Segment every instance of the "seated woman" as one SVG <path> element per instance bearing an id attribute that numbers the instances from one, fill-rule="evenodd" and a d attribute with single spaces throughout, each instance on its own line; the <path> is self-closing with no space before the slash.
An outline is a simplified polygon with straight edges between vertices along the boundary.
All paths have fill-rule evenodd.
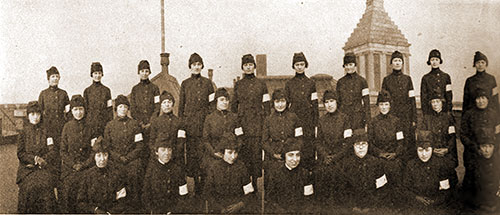
<path id="1" fill-rule="evenodd" d="M 100 214 L 107 213 L 126 213 L 130 204 L 128 194 L 127 195 L 128 190 L 125 186 L 125 179 L 123 171 L 118 167 L 109 161 L 109 150 L 107 146 L 101 142 L 96 142 L 93 146 L 95 165 L 82 174 L 84 175 L 77 197 L 77 200 L 79 209 L 79 213 L 96 213 Z"/>
<path id="2" fill-rule="evenodd" d="M 204 191 L 205 199 L 208 200 L 208 213 L 256 213 L 252 203 L 254 188 L 251 183 L 250 176 L 245 166 L 238 158 L 238 153 L 240 146 L 240 142 L 238 141 L 233 133 L 225 132 L 220 139 L 220 145 L 224 158 L 215 160 L 213 164 L 209 166 L 207 173 L 207 177 Z"/>
<path id="3" fill-rule="evenodd" d="M 19 136 L 18 142 L 17 153 L 19 164 L 16 182 L 19 186 L 18 207 L 18 213 L 55 213 L 55 194 L 54 192 L 55 182 L 57 178 L 55 174 L 55 160 L 57 153 L 54 143 L 54 138 L 46 136 L 45 130 L 41 127 L 41 107 L 37 101 L 30 101 L 27 108 L 28 121 L 25 125 L 23 130 Z"/>
<path id="4" fill-rule="evenodd" d="M 474 180 L 475 182 L 474 190 L 469 193 L 472 201 L 471 200 L 470 208 L 475 210 L 478 209 L 483 212 L 495 213 L 499 212 L 498 208 L 500 201 L 500 159 L 497 148 L 498 138 L 495 138 L 495 131 L 490 128 L 480 128 L 477 132 L 477 143 L 479 146 L 478 152 L 479 154 L 473 165 L 475 170 Z"/>
<path id="5" fill-rule="evenodd" d="M 319 164 L 315 170 L 314 173 L 316 189 L 316 195 L 318 202 L 322 202 L 328 204 L 336 204 L 338 199 L 337 197 L 343 193 L 344 193 L 344 185 L 339 177 L 341 172 L 340 165 L 341 160 L 349 153 L 353 150 L 349 144 L 349 139 L 352 135 L 351 122 L 347 119 L 347 115 L 341 112 L 337 108 L 337 93 L 334 91 L 326 90 L 323 95 L 323 100 L 327 113 L 320 117 L 317 131 L 316 147 L 318 155 Z"/>
<path id="6" fill-rule="evenodd" d="M 384 163 L 381 159 L 368 153 L 370 145 L 368 142 L 368 138 L 364 129 L 357 129 L 353 131 L 353 135 L 351 140 L 353 144 L 354 153 L 349 153 L 342 162 L 343 178 L 346 182 L 345 192 L 343 202 L 348 207 L 352 207 L 354 212 L 360 212 L 364 213 L 368 212 L 375 207 L 384 207 L 388 202 L 388 191 L 392 182 L 387 175 Z"/>
<path id="7" fill-rule="evenodd" d="M 215 159 L 222 159 L 223 156 L 219 144 L 221 136 L 226 132 L 234 132 L 238 137 L 243 135 L 243 130 L 241 127 L 237 127 L 237 115 L 228 110 L 229 106 L 229 94 L 225 88 L 218 88 L 215 93 L 215 110 L 206 117 L 204 122 L 203 131 L 203 139 L 202 137 L 204 151 L 204 155 L 202 159 L 202 165 L 203 169 L 207 169 L 213 163 Z"/>
<path id="8" fill-rule="evenodd" d="M 186 211 L 187 194 L 188 194 L 185 169 L 184 170 L 182 160 L 172 158 L 180 156 L 178 155 L 174 155 L 176 140 L 176 136 L 170 136 L 169 138 L 161 139 L 156 139 L 155 145 L 156 151 L 155 155 L 156 159 L 155 161 L 151 161 L 147 168 L 146 174 L 144 178 L 144 183 L 142 191 L 142 201 L 145 208 L 145 213 L 159 214 L 168 213 L 181 213 Z"/>
<path id="9" fill-rule="evenodd" d="M 266 186 L 266 192 L 268 192 L 268 203 L 265 209 L 265 213 L 313 213 L 311 205 L 314 192 L 314 188 L 312 183 L 312 179 L 309 175 L 308 170 L 301 166 L 301 152 L 303 143 L 300 139 L 294 138 L 288 138 L 285 143 L 282 150 L 284 159 L 284 162 L 275 162 L 270 168 L 268 174 L 269 179 Z"/>
<path id="10" fill-rule="evenodd" d="M 409 161 L 405 169 L 404 176 L 406 187 L 406 197 L 410 207 L 416 208 L 423 213 L 434 214 L 438 212 L 435 210 L 446 210 L 449 203 L 453 195 L 453 191 L 452 187 L 458 182 L 458 179 L 455 170 L 455 162 L 452 160 L 434 155 L 433 149 L 433 145 L 435 142 L 435 135 L 430 131 L 421 130 L 417 132 L 417 144 L 416 148 L 418 157 Z"/>
<path id="11" fill-rule="evenodd" d="M 423 129 L 428 130 L 432 132 L 434 137 L 433 148 L 433 155 L 440 157 L 444 157 L 455 162 L 455 167 L 458 166 L 458 157 L 456 145 L 456 134 L 455 121 L 453 117 L 450 113 L 443 111 L 443 105 L 445 100 L 443 95 L 438 92 L 432 92 L 430 96 L 430 105 L 432 109 L 431 113 L 424 115 L 423 125 Z"/>

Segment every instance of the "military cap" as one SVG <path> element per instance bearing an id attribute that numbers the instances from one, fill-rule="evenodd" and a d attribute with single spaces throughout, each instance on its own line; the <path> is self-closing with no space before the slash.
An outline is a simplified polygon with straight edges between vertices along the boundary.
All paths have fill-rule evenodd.
<path id="1" fill-rule="evenodd" d="M 254 57 L 250 54 L 247 54 L 243 56 L 242 59 L 241 67 L 243 70 L 243 65 L 247 63 L 253 63 L 256 68 L 256 65 Z"/>
<path id="2" fill-rule="evenodd" d="M 75 107 L 85 107 L 85 99 L 79 94 L 75 95 L 73 95 L 70 102 L 70 109 L 74 108 Z"/>
<path id="3" fill-rule="evenodd" d="M 54 74 L 59 74 L 59 73 L 58 69 L 54 66 L 50 67 L 46 72 L 47 74 L 47 78 L 48 80 L 50 76 Z"/>
<path id="4" fill-rule="evenodd" d="M 294 53 L 293 59 L 292 62 L 292 69 L 294 69 L 294 64 L 298 62 L 303 62 L 301 61 L 305 62 L 305 66 L 307 69 L 308 65 L 308 61 L 306 59 L 305 55 L 301 52 L 297 53 Z"/>
<path id="5" fill-rule="evenodd" d="M 99 63 L 101 62 L 93 62 L 91 65 L 90 75 L 92 78 L 92 73 L 95 72 L 103 72 L 103 69 L 101 64 Z"/>
<path id="6" fill-rule="evenodd" d="M 487 55 L 485 55 L 479 51 L 476 51 L 474 57 L 473 67 L 475 67 L 475 63 L 480 60 L 482 60 L 486 61 L 486 65 L 488 65 L 488 60 L 486 56 Z"/>
<path id="7" fill-rule="evenodd" d="M 430 59 L 434 57 L 439 59 L 441 64 L 443 63 L 443 60 L 442 60 L 440 51 L 436 49 L 434 49 L 430 51 L 428 58 L 427 65 L 428 65 L 432 64 L 430 63 Z"/>
<path id="8" fill-rule="evenodd" d="M 349 63 L 353 63 L 357 64 L 356 61 L 356 57 L 354 53 L 353 52 L 350 52 L 346 53 L 343 59 L 343 66 L 349 64 Z"/>
<path id="9" fill-rule="evenodd" d="M 190 57 L 188 63 L 188 68 L 191 69 L 191 65 L 196 62 L 198 62 L 202 64 L 202 68 L 203 70 L 204 66 L 203 60 L 199 54 L 195 53 L 193 53 Z"/>

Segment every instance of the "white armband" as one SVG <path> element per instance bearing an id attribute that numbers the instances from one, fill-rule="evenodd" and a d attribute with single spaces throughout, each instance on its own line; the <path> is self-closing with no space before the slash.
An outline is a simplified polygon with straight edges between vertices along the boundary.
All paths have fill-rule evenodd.
<path id="1" fill-rule="evenodd" d="M 311 101 L 319 99 L 318 98 L 317 92 L 313 92 L 311 95 Z"/>
<path id="2" fill-rule="evenodd" d="M 397 140 L 401 140 L 404 139 L 404 135 L 402 131 L 400 131 L 396 133 L 396 138 Z"/>
<path id="3" fill-rule="evenodd" d="M 384 186 L 387 182 L 388 182 L 385 174 L 379 178 L 376 179 L 376 189 L 377 189 Z"/>
<path id="4" fill-rule="evenodd" d="M 314 193 L 314 189 L 312 184 L 304 186 L 304 196 L 309 196 L 313 194 Z"/>
<path id="5" fill-rule="evenodd" d="M 126 189 L 124 186 L 122 189 L 117 192 L 116 193 L 116 200 L 120 199 L 121 198 L 126 197 Z"/>
<path id="6" fill-rule="evenodd" d="M 53 139 L 52 137 L 48 137 L 46 141 L 47 141 L 47 146 L 53 145 L 54 144 Z"/>
<path id="7" fill-rule="evenodd" d="M 451 84 L 447 84 L 446 87 L 446 91 L 452 91 L 452 87 Z"/>
<path id="8" fill-rule="evenodd" d="M 135 135 L 134 142 L 138 142 L 143 140 L 142 133 L 139 133 Z"/>
<path id="9" fill-rule="evenodd" d="M 352 131 L 353 133 L 352 129 L 346 129 L 345 131 L 344 129 L 343 137 L 345 138 L 352 137 Z"/>
<path id="10" fill-rule="evenodd" d="M 234 132 L 236 136 L 239 136 L 244 134 L 243 131 L 242 127 L 237 127 L 239 128 L 235 128 Z"/>
<path id="11" fill-rule="evenodd" d="M 215 100 L 215 93 L 211 93 L 208 98 L 209 100 L 209 102 L 211 102 Z"/>
<path id="12" fill-rule="evenodd" d="M 408 92 L 408 96 L 411 97 L 415 97 L 415 93 L 414 90 L 409 90 Z"/>
<path id="13" fill-rule="evenodd" d="M 181 186 L 179 186 L 179 195 L 183 196 L 184 195 L 188 194 L 188 192 L 187 183 Z"/>
<path id="14" fill-rule="evenodd" d="M 362 96 L 366 96 L 369 95 L 369 89 L 368 88 L 364 88 L 362 91 Z"/>
<path id="15" fill-rule="evenodd" d="M 455 126 L 449 126 L 448 129 L 448 134 L 453 134 L 457 131 L 455 131 Z"/>
<path id="16" fill-rule="evenodd" d="M 262 102 L 265 102 L 270 101 L 270 95 L 266 93 L 267 94 L 264 94 L 262 98 Z"/>
<path id="17" fill-rule="evenodd" d="M 303 135 L 302 127 L 297 127 L 299 128 L 295 128 L 295 137 L 298 137 Z"/>
<path id="18" fill-rule="evenodd" d="M 186 138 L 186 132 L 184 130 L 180 129 L 179 129 L 177 134 L 177 138 Z"/>
<path id="19" fill-rule="evenodd" d="M 66 113 L 70 111 L 70 104 L 69 104 L 65 106 L 65 108 L 64 112 L 66 112 Z"/>
<path id="20" fill-rule="evenodd" d="M 245 195 L 250 193 L 254 192 L 254 189 L 252 184 L 250 181 L 250 183 L 244 186 L 243 185 L 243 190 Z"/>
<path id="21" fill-rule="evenodd" d="M 449 180 L 447 179 L 445 180 L 443 180 L 439 182 L 440 186 L 439 185 L 439 190 L 446 190 L 450 188 Z"/>

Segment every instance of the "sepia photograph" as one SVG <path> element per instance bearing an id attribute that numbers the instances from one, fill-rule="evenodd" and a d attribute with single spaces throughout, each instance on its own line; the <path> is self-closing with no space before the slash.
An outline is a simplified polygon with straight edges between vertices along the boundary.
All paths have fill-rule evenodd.
<path id="1" fill-rule="evenodd" d="M 0 214 L 371 214 L 500 214 L 500 24 L 500 0 L 246 0 L 5 0 L 0 3 L 0 173 Z"/>

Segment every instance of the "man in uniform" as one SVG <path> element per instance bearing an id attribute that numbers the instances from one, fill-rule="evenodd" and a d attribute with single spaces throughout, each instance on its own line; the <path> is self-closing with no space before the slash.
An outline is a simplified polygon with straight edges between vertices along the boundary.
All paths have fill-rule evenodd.
<path id="1" fill-rule="evenodd" d="M 351 51 L 344 56 L 343 65 L 344 70 L 346 73 L 337 83 L 336 90 L 338 94 L 338 107 L 340 111 L 347 115 L 348 119 L 351 123 L 353 129 L 361 128 L 365 128 L 367 122 L 371 117 L 369 95 L 369 90 L 366 79 L 361 76 L 357 73 L 357 66 L 356 57 Z"/>
<path id="2" fill-rule="evenodd" d="M 262 128 L 265 117 L 269 115 L 270 109 L 270 97 L 265 83 L 254 76 L 254 72 L 256 66 L 254 58 L 250 53 L 242 57 L 242 62 L 241 67 L 244 73 L 243 78 L 235 83 L 234 90 L 234 100 L 231 104 L 232 112 L 237 113 L 239 122 L 240 122 L 244 132 L 243 139 L 243 145 L 240 152 L 240 157 L 246 166 L 252 178 L 252 183 L 254 188 L 257 189 L 257 177 L 262 176 L 262 145 L 261 141 L 262 137 Z"/>
<path id="3" fill-rule="evenodd" d="M 92 159 L 91 155 L 92 151 L 91 146 L 96 142 L 98 138 L 91 140 L 91 127 L 85 122 L 85 99 L 80 95 L 74 95 L 70 102 L 70 106 L 73 117 L 73 119 L 66 123 L 63 129 L 61 138 L 60 153 L 62 162 L 61 167 L 61 175 L 62 187 L 60 197 L 60 205 L 63 213 L 77 213 L 77 203 L 76 201 L 79 183 L 84 171 L 92 166 Z M 101 141 L 102 137 L 98 139 Z"/>
<path id="4" fill-rule="evenodd" d="M 203 126 L 205 118 L 208 115 L 210 107 L 210 102 L 214 100 L 214 90 L 211 81 L 200 74 L 204 66 L 202 58 L 197 53 L 193 53 L 190 57 L 188 62 L 188 66 L 191 72 L 191 76 L 182 82 L 180 91 L 179 112 L 179 117 L 183 120 L 186 130 L 186 153 L 187 175 L 194 178 L 195 194 L 201 196 L 204 185 L 203 173 L 200 167 L 202 156 L 202 144 Z"/>
<path id="5" fill-rule="evenodd" d="M 102 84 L 101 80 L 103 76 L 103 70 L 101 64 L 98 62 L 93 62 L 91 66 L 90 75 L 92 79 L 92 84 L 84 90 L 83 96 L 85 99 L 86 124 L 92 129 L 91 138 L 95 138 L 100 137 L 102 138 L 106 124 L 113 119 L 113 107 L 111 96 L 111 92 L 109 88 Z"/>
<path id="6" fill-rule="evenodd" d="M 254 208 L 255 204 L 252 204 L 254 195 L 251 195 L 254 191 L 248 172 L 244 164 L 238 159 L 238 152 L 241 144 L 240 143 L 232 132 L 225 132 L 220 138 L 220 143 L 221 147 L 219 152 L 223 154 L 223 158 L 215 160 L 213 164 L 208 168 L 207 179 L 204 190 L 204 194 L 208 202 L 209 213 L 254 213 L 257 211 Z"/>
<path id="7" fill-rule="evenodd" d="M 464 114 L 469 110 L 474 108 L 476 103 L 474 94 L 479 88 L 485 91 L 489 99 L 489 105 L 498 115 L 500 112 L 497 83 L 494 76 L 486 72 L 488 65 L 488 60 L 486 56 L 481 52 L 477 51 L 474 56 L 474 61 L 473 65 L 476 69 L 476 74 L 468 78 L 467 79 L 464 88 L 464 92 L 462 114 Z"/>
<path id="8" fill-rule="evenodd" d="M 423 76 L 421 82 L 421 108 L 424 115 L 433 113 L 430 101 L 431 101 L 431 95 L 437 93 L 443 95 L 443 103 L 442 112 L 451 112 L 453 107 L 452 100 L 453 95 L 452 91 L 451 80 L 450 75 L 440 70 L 440 66 L 443 62 L 440 51 L 434 48 L 429 54 L 427 64 L 431 66 L 431 71 Z"/>
<path id="9" fill-rule="evenodd" d="M 433 134 L 435 138 L 433 144 L 433 155 L 441 157 L 446 157 L 447 159 L 453 161 L 458 167 L 458 157 L 456 143 L 456 131 L 455 122 L 454 118 L 450 112 L 446 112 L 443 110 L 445 102 L 445 99 L 442 95 L 440 91 L 436 90 L 428 95 L 429 100 L 432 110 L 429 114 L 424 114 L 423 129 L 430 130 Z"/>
<path id="10" fill-rule="evenodd" d="M 43 120 L 42 124 L 46 131 L 48 136 L 53 138 L 54 142 L 54 146 L 57 153 L 55 158 L 56 160 L 54 164 L 56 169 L 59 170 L 60 168 L 60 158 L 59 151 L 60 139 L 63 127 L 67 120 L 67 116 L 65 114 L 70 111 L 69 99 L 68 95 L 66 91 L 59 88 L 58 86 L 60 78 L 60 75 L 56 67 L 52 66 L 47 72 L 46 70 L 49 87 L 41 92 L 38 99 L 39 104 L 41 107 L 41 112 Z M 59 172 L 56 174 L 60 174 Z"/>
<path id="11" fill-rule="evenodd" d="M 128 212 L 129 204 L 129 190 L 125 183 L 127 179 L 123 177 L 122 168 L 116 166 L 115 163 L 109 160 L 111 151 L 109 151 L 107 145 L 101 142 L 96 142 L 92 148 L 93 150 L 93 158 L 96 164 L 84 173 L 81 185 L 78 191 L 77 200 L 79 209 L 78 213 L 95 214 L 99 214 L 124 213 Z"/>
<path id="12" fill-rule="evenodd" d="M 155 140 L 156 155 L 154 160 L 148 166 L 146 173 L 142 194 L 142 201 L 145 209 L 144 213 L 153 214 L 180 213 L 185 213 L 187 208 L 186 205 L 188 191 L 184 166 L 182 160 L 172 160 L 175 146 L 173 145 L 177 142 L 175 136 L 167 136 Z"/>
<path id="13" fill-rule="evenodd" d="M 476 168 L 475 164 L 477 159 L 480 155 L 479 150 L 480 149 L 479 144 L 480 133 L 481 129 L 492 129 L 497 137 L 500 133 L 500 122 L 499 117 L 493 109 L 489 107 L 489 93 L 481 88 L 476 90 L 474 97 L 476 106 L 465 113 L 462 117 L 460 131 L 460 139 L 464 147 L 463 157 L 465 170 L 466 170 L 463 181 L 462 190 L 465 194 L 475 189 L 474 187 L 476 183 Z"/>
<path id="14" fill-rule="evenodd" d="M 290 106 L 290 110 L 296 114 L 302 125 L 304 135 L 303 136 L 304 142 L 305 144 L 302 149 L 302 163 L 305 168 L 312 170 L 315 162 L 315 152 L 314 148 L 315 128 L 319 117 L 318 106 L 318 97 L 314 80 L 311 79 L 305 75 L 305 69 L 308 68 L 308 62 L 303 53 L 299 52 L 294 54 L 292 62 L 292 67 L 295 71 L 295 76 L 285 84 L 285 90 L 288 101 L 288 105 Z"/>
<path id="15" fill-rule="evenodd" d="M 41 107 L 37 101 L 30 101 L 27 107 L 28 122 L 24 123 L 24 128 L 21 132 L 18 138 L 17 155 L 19 162 L 16 181 L 19 187 L 18 204 L 18 213 L 56 213 L 55 202 L 56 201 L 54 189 L 56 184 L 54 182 L 57 177 L 55 174 L 55 165 L 57 152 L 54 146 L 54 138 L 47 135 L 43 126 L 41 126 L 42 111 Z"/>
<path id="16" fill-rule="evenodd" d="M 173 144 L 172 142 L 173 152 L 172 159 L 175 160 L 180 159 L 184 164 L 184 145 L 186 137 L 186 133 L 184 129 L 181 121 L 173 112 L 175 100 L 172 94 L 166 91 L 163 91 L 160 96 L 160 103 L 161 107 L 159 117 L 152 116 L 151 120 L 150 140 L 149 144 L 150 161 L 155 161 L 157 160 L 156 156 L 157 148 L 154 144 L 161 139 L 168 139 L 173 138 Z"/>
<path id="17" fill-rule="evenodd" d="M 140 154 L 143 150 L 143 135 L 138 121 L 132 119 L 127 116 L 128 108 L 130 104 L 127 98 L 123 95 L 118 95 L 115 101 L 115 106 L 117 117 L 111 121 L 106 125 L 103 142 L 109 145 L 110 159 L 113 163 L 117 164 L 124 172 L 124 176 L 127 182 L 127 194 L 129 197 L 131 204 L 136 208 L 134 209 L 139 211 L 141 202 L 139 197 L 140 183 L 139 184 L 140 177 L 143 173 Z"/>
<path id="18" fill-rule="evenodd" d="M 215 100 L 216 106 L 215 110 L 207 116 L 204 123 L 203 132 L 203 144 L 204 148 L 203 163 L 203 169 L 206 170 L 214 161 L 214 159 L 223 159 L 223 153 L 221 153 L 221 148 L 220 141 L 223 134 L 227 132 L 233 133 L 237 136 L 243 135 L 243 129 L 237 125 L 237 115 L 229 111 L 229 94 L 225 88 L 218 88 L 215 93 Z"/>
<path id="19" fill-rule="evenodd" d="M 415 144 L 415 130 L 417 123 L 417 119 L 415 95 L 411 77 L 403 73 L 402 70 L 404 62 L 404 57 L 399 51 L 395 51 L 391 57 L 391 65 L 393 69 L 392 73 L 384 78 L 382 85 L 382 90 L 387 90 L 390 94 L 392 99 L 391 102 L 391 113 L 398 118 L 402 122 L 398 125 L 401 125 L 400 129 L 404 132 L 408 143 L 405 145 L 400 158 L 404 161 L 408 160 L 412 155 L 414 158 L 414 153 L 411 153 Z"/>
<path id="20" fill-rule="evenodd" d="M 433 155 L 433 145 L 435 142 L 435 137 L 432 131 L 422 130 L 417 131 L 417 145 L 416 149 L 418 157 L 409 161 L 404 173 L 407 197 L 407 202 L 411 208 L 419 210 L 422 214 L 437 214 L 439 210 L 442 213 L 448 210 L 448 205 L 451 201 L 453 196 L 453 188 L 458 182 L 458 178 L 455 171 L 455 162 L 451 160 Z"/>
<path id="21" fill-rule="evenodd" d="M 327 113 L 320 117 L 318 125 L 318 133 L 317 144 L 318 160 L 321 163 L 315 171 L 315 184 L 317 188 L 317 196 L 320 201 L 329 203 L 337 200 L 337 194 L 344 192 L 342 184 L 338 177 L 341 171 L 340 162 L 352 149 L 349 144 L 348 140 L 352 135 L 351 121 L 347 119 L 349 117 L 338 110 L 337 105 L 338 98 L 336 91 L 326 90 L 323 95 L 323 100 Z"/>
<path id="22" fill-rule="evenodd" d="M 302 140 L 295 138 L 288 138 L 283 149 L 283 154 L 284 162 L 277 162 L 270 168 L 269 181 L 265 191 L 269 193 L 268 203 L 265 210 L 265 213 L 280 213 L 284 214 L 289 213 L 314 213 L 312 205 L 312 200 L 314 192 L 313 181 L 306 169 L 301 166 L 301 156 Z"/>

